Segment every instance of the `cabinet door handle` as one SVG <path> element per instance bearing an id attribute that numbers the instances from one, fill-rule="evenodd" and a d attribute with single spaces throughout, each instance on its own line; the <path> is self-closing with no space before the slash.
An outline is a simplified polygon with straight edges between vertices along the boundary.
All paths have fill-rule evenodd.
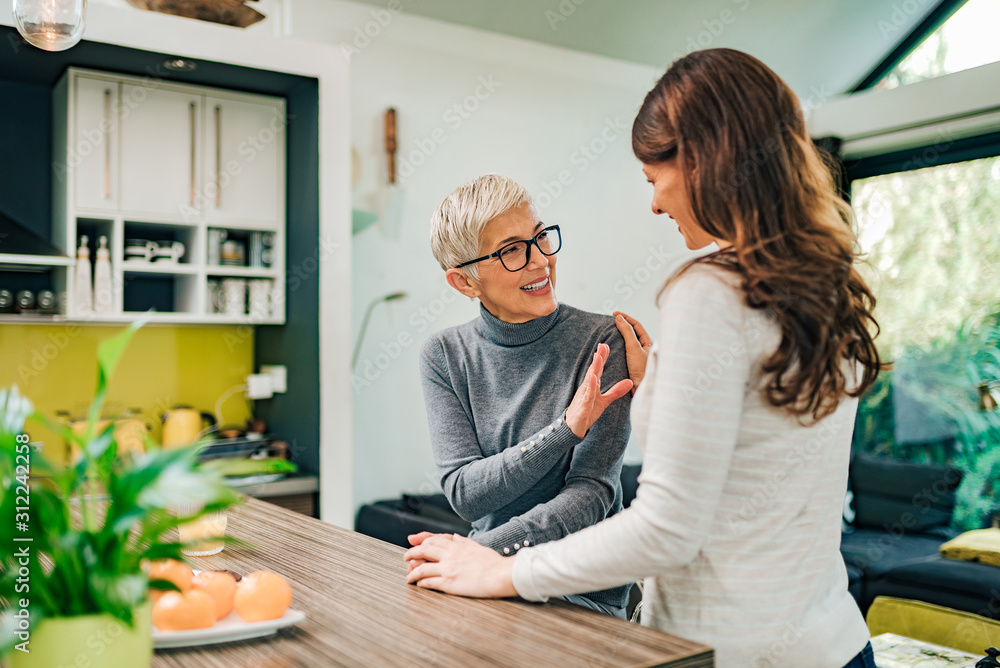
<path id="1" fill-rule="evenodd" d="M 222 111 L 220 105 L 215 105 L 215 134 L 216 144 L 215 148 L 216 168 L 216 191 L 215 202 L 216 208 L 221 207 L 221 140 L 222 118 Z"/>
<path id="2" fill-rule="evenodd" d="M 110 130 L 104 138 L 105 144 L 105 171 L 103 199 L 109 199 L 111 188 L 111 135 Z M 110 89 L 106 89 L 104 93 L 104 127 L 111 128 L 111 110 L 112 102 Z"/>
<path id="3" fill-rule="evenodd" d="M 190 134 L 191 138 L 190 145 L 190 203 L 193 207 L 195 203 L 196 188 L 195 177 L 196 155 L 196 139 L 195 135 L 196 129 L 196 103 L 192 101 L 190 104 Z"/>

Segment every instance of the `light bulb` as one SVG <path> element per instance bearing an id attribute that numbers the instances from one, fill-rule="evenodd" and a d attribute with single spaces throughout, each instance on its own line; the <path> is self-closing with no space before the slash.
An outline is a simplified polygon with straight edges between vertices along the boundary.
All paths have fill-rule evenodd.
<path id="1" fill-rule="evenodd" d="M 45 51 L 60 51 L 68 49 L 79 42 L 84 32 L 86 0 L 14 0 L 14 15 L 18 31 L 27 42 Z"/>

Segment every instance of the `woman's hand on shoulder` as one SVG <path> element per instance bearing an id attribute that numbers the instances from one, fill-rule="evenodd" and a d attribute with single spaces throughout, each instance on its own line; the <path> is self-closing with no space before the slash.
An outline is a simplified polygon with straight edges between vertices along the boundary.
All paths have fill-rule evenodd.
<path id="1" fill-rule="evenodd" d="M 600 343 L 584 379 L 566 412 L 566 424 L 578 438 L 583 438 L 609 405 L 625 395 L 632 387 L 632 381 L 627 379 L 618 382 L 604 394 L 600 393 L 600 383 L 606 361 L 610 352 L 608 344 Z"/>
<path id="2" fill-rule="evenodd" d="M 640 322 L 634 318 L 622 312 L 614 311 L 615 323 L 625 342 L 628 372 L 633 384 L 632 390 L 633 394 L 638 387 L 644 376 L 646 362 L 649 350 L 652 346 L 652 340 Z"/>

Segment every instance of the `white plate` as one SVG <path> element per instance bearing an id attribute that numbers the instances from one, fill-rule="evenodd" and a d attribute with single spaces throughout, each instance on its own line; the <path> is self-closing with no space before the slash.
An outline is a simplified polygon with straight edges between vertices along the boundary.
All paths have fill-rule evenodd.
<path id="1" fill-rule="evenodd" d="M 154 648 L 177 648 L 222 643 L 271 635 L 279 629 L 297 624 L 305 619 L 305 612 L 289 608 L 281 618 L 265 621 L 248 623 L 243 621 L 235 612 L 231 612 L 211 627 L 184 631 L 161 631 L 153 627 L 152 633 Z"/>
<path id="2" fill-rule="evenodd" d="M 245 476 L 240 476 L 226 477 L 222 480 L 228 485 L 236 487 L 273 482 L 286 477 L 288 473 L 266 473 L 264 474 L 253 474 Z"/>

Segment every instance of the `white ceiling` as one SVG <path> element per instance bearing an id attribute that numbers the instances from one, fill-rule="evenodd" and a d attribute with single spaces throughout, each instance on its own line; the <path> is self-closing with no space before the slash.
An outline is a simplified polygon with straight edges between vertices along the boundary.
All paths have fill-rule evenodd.
<path id="1" fill-rule="evenodd" d="M 664 68 L 676 57 L 696 48 L 724 46 L 744 50 L 762 59 L 790 83 L 805 103 L 849 90 L 877 65 L 936 4 L 935 0 L 669 0 L 396 0 L 406 13 L 608 57 Z M 385 10 L 388 0 L 356 0 Z"/>

